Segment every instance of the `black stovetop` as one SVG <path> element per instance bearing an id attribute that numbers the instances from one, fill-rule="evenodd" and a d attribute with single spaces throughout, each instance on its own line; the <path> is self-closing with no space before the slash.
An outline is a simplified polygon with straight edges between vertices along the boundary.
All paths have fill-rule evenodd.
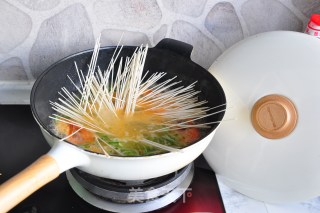
<path id="1" fill-rule="evenodd" d="M 16 174 L 20 171 L 25 168 L 39 157 L 48 152 L 50 148 L 43 137 L 37 124 L 33 118 L 29 105 L 0 105 L 0 180 L 0 184 Z M 106 212 L 95 207 L 82 200 L 72 189 L 67 180 L 64 172 L 56 179 L 37 191 L 10 211 L 10 213 L 63 213 L 82 212 L 86 213 L 101 212 Z M 191 186 L 193 189 L 193 197 L 189 198 L 189 203 L 185 204 L 178 201 L 156 212 L 195 212 L 195 211 L 220 213 L 225 212 L 216 179 L 214 173 L 201 155 L 195 162 L 195 175 Z"/>

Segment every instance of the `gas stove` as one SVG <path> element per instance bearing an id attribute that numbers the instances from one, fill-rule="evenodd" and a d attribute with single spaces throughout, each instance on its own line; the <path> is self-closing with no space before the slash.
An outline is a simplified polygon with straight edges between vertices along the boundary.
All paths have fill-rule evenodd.
<path id="1" fill-rule="evenodd" d="M 68 212 L 131 212 L 211 212 L 220 213 L 225 212 L 223 204 L 215 175 L 201 155 L 196 161 L 173 173 L 160 177 L 146 180 L 136 181 L 120 181 L 97 177 L 93 176 L 75 168 L 62 174 L 56 179 L 33 194 L 10 211 L 11 213 Z M 29 106 L 5 105 L 0 105 L 0 151 L 0 184 L 16 174 L 50 149 L 42 135 L 38 126 L 32 116 Z"/>
<path id="2" fill-rule="evenodd" d="M 120 181 L 93 176 L 78 169 L 73 169 L 67 172 L 67 178 L 74 191 L 83 199 L 87 202 L 99 208 L 114 212 L 126 212 L 130 213 L 135 212 L 147 212 L 163 208 L 176 201 L 182 196 L 185 202 L 185 193 L 189 193 L 193 189 L 189 188 L 194 174 L 194 169 L 193 162 L 184 168 L 178 171 L 161 177 L 144 180 L 134 181 Z"/>

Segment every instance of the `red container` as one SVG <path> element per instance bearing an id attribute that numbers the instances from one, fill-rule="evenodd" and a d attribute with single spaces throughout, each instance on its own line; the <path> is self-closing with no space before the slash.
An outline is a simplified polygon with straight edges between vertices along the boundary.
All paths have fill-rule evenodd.
<path id="1" fill-rule="evenodd" d="M 305 33 L 316 37 L 319 38 L 320 38 L 320 14 L 313 14 L 310 18 L 310 19 L 306 28 Z"/>

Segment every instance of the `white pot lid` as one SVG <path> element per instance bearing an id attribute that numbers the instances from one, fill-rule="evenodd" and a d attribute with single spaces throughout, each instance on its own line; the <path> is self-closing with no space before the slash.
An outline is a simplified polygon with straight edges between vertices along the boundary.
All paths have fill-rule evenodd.
<path id="1" fill-rule="evenodd" d="M 301 33 L 281 31 L 260 34 L 246 39 L 233 46 L 217 59 L 209 70 L 221 84 L 225 92 L 227 100 L 227 112 L 211 143 L 204 153 L 205 158 L 226 185 L 250 197 L 263 201 L 280 203 L 302 201 L 320 195 L 320 39 Z M 261 100 L 266 95 L 272 95 Z"/>

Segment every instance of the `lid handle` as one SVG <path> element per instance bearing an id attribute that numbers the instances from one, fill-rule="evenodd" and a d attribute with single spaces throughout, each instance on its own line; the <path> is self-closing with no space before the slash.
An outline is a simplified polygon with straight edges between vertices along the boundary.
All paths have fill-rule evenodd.
<path id="1" fill-rule="evenodd" d="M 275 94 L 271 94 L 273 95 L 268 95 L 261 98 L 255 103 L 252 109 L 251 114 L 251 118 L 252 124 L 256 131 L 261 135 L 266 138 L 273 139 L 279 139 L 288 136 L 294 129 L 296 125 L 298 115 L 295 107 L 291 100 L 284 96 Z"/>
<path id="2" fill-rule="evenodd" d="M 186 58 L 190 59 L 191 53 L 193 49 L 193 46 L 189 44 L 185 43 L 181 41 L 176 40 L 169 38 L 163 38 L 155 47 L 155 48 L 162 49 L 166 49 L 176 53 Z"/>

